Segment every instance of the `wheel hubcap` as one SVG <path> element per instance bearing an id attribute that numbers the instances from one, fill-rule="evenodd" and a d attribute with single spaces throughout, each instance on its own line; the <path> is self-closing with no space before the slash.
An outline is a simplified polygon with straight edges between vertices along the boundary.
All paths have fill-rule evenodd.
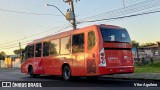
<path id="1" fill-rule="evenodd" d="M 66 80 L 70 78 L 70 71 L 68 67 L 64 69 L 64 77 Z"/>
<path id="2" fill-rule="evenodd" d="M 33 74 L 33 69 L 31 67 L 30 72 L 31 77 Z"/>

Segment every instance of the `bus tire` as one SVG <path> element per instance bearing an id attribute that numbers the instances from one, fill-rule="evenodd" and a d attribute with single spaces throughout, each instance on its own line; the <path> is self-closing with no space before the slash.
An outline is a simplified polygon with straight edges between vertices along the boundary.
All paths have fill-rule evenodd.
<path id="1" fill-rule="evenodd" d="M 71 71 L 69 66 L 67 65 L 65 65 L 62 70 L 62 73 L 63 79 L 69 81 L 67 80 L 71 80 Z"/>
<path id="2" fill-rule="evenodd" d="M 34 74 L 34 71 L 32 66 L 29 66 L 29 73 L 30 77 L 35 77 L 40 76 L 38 74 Z"/>

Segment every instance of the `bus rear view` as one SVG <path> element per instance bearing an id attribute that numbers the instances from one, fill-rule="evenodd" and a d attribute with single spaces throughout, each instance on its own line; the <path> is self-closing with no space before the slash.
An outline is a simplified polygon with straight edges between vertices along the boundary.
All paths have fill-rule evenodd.
<path id="1" fill-rule="evenodd" d="M 99 46 L 103 46 L 100 49 L 100 60 L 98 67 L 99 65 L 99 72 L 101 75 L 106 74 L 111 74 L 128 73 L 133 73 L 134 71 L 134 61 L 133 61 L 131 48 L 132 48 L 131 44 L 131 40 L 129 35 L 126 29 L 119 27 L 115 26 L 111 26 L 107 25 L 108 26 L 101 26 L 99 27 L 100 31 L 100 35 L 103 37 L 99 37 L 101 40 L 102 44 Z"/>

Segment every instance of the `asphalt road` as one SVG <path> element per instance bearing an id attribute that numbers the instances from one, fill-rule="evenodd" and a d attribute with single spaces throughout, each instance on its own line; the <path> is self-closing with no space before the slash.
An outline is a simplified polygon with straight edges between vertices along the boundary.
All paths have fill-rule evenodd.
<path id="1" fill-rule="evenodd" d="M 89 81 L 84 77 L 78 78 L 74 80 L 70 81 L 65 81 L 61 78 L 63 77 L 55 76 L 41 76 L 37 78 L 32 78 L 25 74 L 21 74 L 19 69 L 16 69 L 12 70 L 0 70 L 0 81 L 12 81 L 12 82 L 16 81 L 23 82 L 42 82 L 42 84 L 43 88 L 19 88 L 17 89 L 26 90 L 33 90 L 31 89 L 37 90 L 35 89 L 42 90 L 46 89 L 48 90 L 52 89 L 67 90 L 101 90 L 116 90 L 122 88 L 124 89 L 122 90 L 129 90 L 127 89 L 134 90 L 151 90 L 149 89 L 156 90 L 160 90 L 160 81 L 146 80 L 140 80 L 122 79 L 108 78 L 102 77 L 95 81 Z M 141 84 L 157 84 L 157 87 L 151 87 L 141 86 L 137 87 L 134 85 L 138 83 Z M 7 90 L 12 89 L 10 90 L 15 90 L 18 88 L 0 88 L 0 90 Z M 48 87 L 45 87 L 45 85 L 48 85 Z"/>

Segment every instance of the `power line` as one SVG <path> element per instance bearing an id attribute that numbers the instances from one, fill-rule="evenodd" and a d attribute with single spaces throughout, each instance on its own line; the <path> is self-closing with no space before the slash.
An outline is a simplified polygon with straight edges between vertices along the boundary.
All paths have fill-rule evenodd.
<path id="1" fill-rule="evenodd" d="M 146 2 L 150 2 L 151 0 L 150 1 L 147 1 L 147 0 L 138 0 L 138 1 L 130 0 L 131 3 L 129 3 L 129 1 L 127 1 L 127 2 L 125 1 L 125 7 L 127 7 L 127 8 L 125 8 L 126 10 L 127 8 L 132 7 L 132 8 L 135 8 L 137 4 L 137 6 L 141 4 L 145 4 Z M 105 9 L 105 10 L 108 10 L 112 8 L 113 10 L 114 6 L 117 7 L 120 5 L 121 7 L 119 9 L 116 9 L 111 11 L 107 11 L 106 13 L 108 14 L 107 12 L 112 12 L 112 11 L 118 10 L 119 11 L 119 10 L 123 10 L 124 9 L 124 7 L 122 7 L 122 3 L 110 6 L 110 5 L 106 5 L 106 7 L 107 9 Z M 91 18 L 90 14 L 94 15 L 93 14 L 97 14 L 98 16 L 99 14 L 97 14 L 100 10 L 101 12 L 103 11 L 104 12 L 104 9 L 101 9 L 99 8 L 99 10 L 91 10 L 91 13 L 87 13 L 90 12 L 89 10 L 88 12 L 84 12 L 87 16 L 90 16 L 86 18 L 82 18 L 85 19 L 85 20 L 89 18 Z M 118 13 L 118 12 L 115 12 L 115 13 Z M 105 8 L 104 6 L 103 8 Z M 81 15 L 83 15 L 82 13 Z M 130 10 L 130 9 L 127 9 Z M 131 1 L 132 1 L 132 2 Z M 133 1 L 134 1 L 134 2 Z M 145 1 L 146 1 L 146 2 Z M 127 3 L 128 2 L 128 3 Z M 147 4 L 146 4 L 147 5 Z M 104 13 L 103 13 L 104 14 Z M 80 16 L 80 15 L 79 16 Z"/>
<path id="2" fill-rule="evenodd" d="M 9 42 L 9 45 L 10 43 L 15 43 L 25 39 L 24 40 L 38 35 L 46 33 L 47 31 L 44 31 L 44 32 L 38 33 L 38 34 L 32 35 L 18 40 L 16 40 L 12 42 Z M 10 10 L 5 10 L 3 9 L 3 11 L 17 12 L 17 11 L 10 11 Z M 18 13 L 24 13 L 24 12 L 18 12 Z M 0 9 L 1 10 L 1 9 Z M 26 12 L 25 12 L 26 13 Z M 31 14 L 31 13 L 30 13 Z M 33 13 L 32 13 L 33 14 Z M 62 25 L 63 26 L 63 25 Z M 50 30 L 49 30 L 50 31 Z M 13 44 L 12 45 L 13 45 Z M 15 44 L 14 45 L 15 45 Z"/>
<path id="3" fill-rule="evenodd" d="M 18 43 L 16 46 L 7 47 L 0 49 L 3 50 L 10 49 L 19 47 Z M 25 43 L 26 44 L 21 44 L 21 46 L 23 46 L 27 44 Z"/>
<path id="4" fill-rule="evenodd" d="M 126 1 L 122 0 L 124 8 L 125 8 L 125 2 Z"/>
<path id="5" fill-rule="evenodd" d="M 109 16 L 110 17 L 114 15 L 117 16 L 117 15 L 121 15 L 128 14 L 133 12 L 137 12 L 141 11 L 136 9 L 141 9 L 141 10 L 145 9 L 149 9 L 145 7 L 149 5 L 150 5 L 151 0 L 150 2 L 146 0 L 145 2 L 141 2 L 131 6 L 127 6 L 126 8 L 122 8 L 118 9 L 108 12 L 97 15 L 92 17 L 92 18 L 96 17 L 100 17 L 103 18 L 105 16 Z M 152 5 L 152 7 L 153 7 L 153 6 Z M 150 7 L 149 6 L 149 8 L 150 8 Z"/>
<path id="6" fill-rule="evenodd" d="M 131 6 L 127 6 L 124 10 L 124 8 L 121 8 L 111 11 L 100 14 L 92 16 L 95 17 L 106 14 L 106 15 L 114 13 L 115 14 L 120 13 L 120 14 L 125 12 L 126 13 L 131 13 L 131 9 L 133 13 L 133 9 L 135 12 L 135 10 L 139 9 L 144 10 L 142 9 L 146 9 L 146 6 L 147 8 L 147 9 L 153 7 L 154 7 L 154 5 L 158 2 L 156 1 L 155 3 L 155 0 L 150 1 L 152 0 L 145 0 L 145 1 L 138 3 L 135 4 Z M 150 7 L 148 7 L 147 6 L 149 6 L 150 4 Z M 159 5 L 159 4 L 158 3 L 158 5 Z M 138 11 L 136 11 L 136 12 L 137 12 Z"/>
<path id="7" fill-rule="evenodd" d="M 104 19 L 91 21 L 84 21 L 87 22 L 94 22 L 107 20 L 111 20 L 120 19 L 132 17 L 144 15 L 149 14 L 160 12 L 160 11 L 153 11 L 151 12 L 147 12 L 135 14 L 121 17 L 117 17 L 108 19 Z M 59 32 L 64 29 L 68 28 L 70 25 L 58 31 Z M 52 34 L 51 33 L 51 35 L 52 35 Z"/>
<path id="8" fill-rule="evenodd" d="M 82 23 L 87 22 L 95 22 L 100 21 L 113 20 L 126 18 L 140 16 L 150 14 L 156 13 L 160 12 L 160 10 L 158 11 L 147 12 L 135 14 L 121 17 L 118 17 L 106 19 L 97 20 L 89 21 L 80 22 Z M 18 44 L 15 46 L 8 47 L 6 48 L 2 48 L 2 50 L 5 49 L 9 49 L 19 47 Z M 70 25 L 58 31 L 57 33 L 69 27 Z M 21 45 L 26 45 L 28 43 L 25 43 Z M 51 33 L 50 35 L 52 35 Z"/>
<path id="9" fill-rule="evenodd" d="M 58 26 L 51 29 L 46 30 L 42 32 L 35 34 L 29 36 L 19 39 L 9 42 L 6 43 L 10 45 L 12 45 L 9 43 L 13 43 L 11 44 L 19 42 L 23 40 L 25 40 L 29 38 L 30 38 L 43 34 L 53 31 L 58 31 L 55 29 L 60 29 L 64 27 L 68 26 L 68 24 L 64 24 L 59 26 Z M 2 46 L 7 44 L 0 44 Z"/>
<path id="10" fill-rule="evenodd" d="M 1 48 L 1 50 L 10 49 L 19 47 L 18 43 L 17 45 L 8 47 Z M 55 33 L 57 33 L 64 30 L 65 29 L 69 27 L 70 27 L 70 25 L 62 29 L 57 32 Z M 26 44 L 30 42 L 26 42 L 26 43 L 21 44 L 21 46 L 26 45 L 28 45 Z M 49 34 L 52 35 L 54 34 Z M 32 39 L 32 41 L 33 41 L 33 40 Z"/>
<path id="11" fill-rule="evenodd" d="M 125 10 L 122 9 L 122 10 L 121 9 L 117 9 L 110 12 L 105 13 L 104 14 L 100 14 L 99 18 L 101 16 L 105 16 L 105 14 L 108 14 L 109 17 L 108 18 L 113 18 L 109 16 L 116 16 L 117 17 L 117 16 L 123 15 L 123 14 L 130 13 L 131 11 L 129 11 L 129 10 L 135 11 L 136 9 L 135 9 L 135 5 L 132 6 L 132 7 L 130 7 L 130 9 L 127 9 L 129 6 L 128 7 L 127 6 Z M 10 43 L 15 43 L 41 34 L 43 34 L 51 30 L 44 31 L 44 32 L 38 33 L 34 35 L 29 36 L 15 41 L 17 41 L 9 42 L 9 45 L 10 45 Z M 140 3 L 136 4 L 136 6 L 139 6 L 137 8 L 141 7 L 142 8 L 142 5 L 141 4 L 143 4 L 145 6 L 152 1 L 148 2 L 148 0 L 145 0 L 145 2 L 140 2 Z M 58 27 L 58 28 L 65 25 L 62 25 Z M 97 16 L 96 14 L 94 17 Z M 56 29 L 57 27 L 53 29 Z M 123 13 L 125 11 L 125 13 Z M 134 7 L 134 8 L 131 8 Z M 134 10 L 131 9 L 134 9 Z M 80 21 L 83 22 L 83 21 Z M 128 10 L 128 12 L 127 11 Z M 147 3 L 147 4 L 146 3 Z M 139 5 L 140 5 L 140 6 Z M 122 14 L 121 13 L 122 13 Z M 86 19 L 85 20 L 86 20 Z M 93 20 L 92 20 L 93 21 Z M 13 44 L 12 45 L 13 45 Z"/>
<path id="12" fill-rule="evenodd" d="M 109 4 L 95 9 L 93 9 L 86 11 L 78 13 L 78 16 L 84 15 L 88 15 L 101 11 L 105 12 L 104 11 L 104 8 L 108 8 L 106 9 L 105 10 L 113 9 L 111 8 L 118 7 L 125 7 L 121 4 L 124 2 L 120 3 L 119 2 L 117 3 L 118 2 L 110 4 L 106 3 L 107 4 Z M 128 6 L 139 3 L 143 1 L 145 0 L 127 0 L 129 1 L 125 0 L 125 6 Z M 89 14 L 89 13 L 90 13 L 91 14 Z"/>
<path id="13" fill-rule="evenodd" d="M 4 46 L 4 47 L 0 47 L 1 50 L 4 50 L 4 49 L 12 49 L 12 48 L 20 47 L 18 46 L 18 43 L 17 44 L 12 44 L 12 45 Z M 56 32 L 54 32 L 55 34 L 60 32 L 63 31 L 65 29 L 69 28 L 71 25 L 69 25 L 56 31 Z M 29 41 L 21 42 L 22 45 L 26 45 L 28 43 L 34 40 L 29 40 Z M 53 35 L 53 34 L 49 34 L 48 36 Z M 35 40 L 35 39 L 34 39 Z"/>
<path id="14" fill-rule="evenodd" d="M 155 6 L 158 4 L 155 5 L 156 2 L 153 3 L 153 1 L 151 5 L 149 4 L 151 3 L 147 1 L 149 0 L 145 0 L 145 2 L 141 2 L 141 3 L 137 5 L 138 6 L 138 7 L 136 9 L 135 5 L 131 6 L 135 8 L 132 8 L 130 6 L 130 9 L 126 9 L 129 11 L 125 13 L 120 12 L 122 11 L 117 11 L 120 9 L 114 10 L 116 12 L 113 12 L 113 11 L 101 14 L 100 14 L 99 18 L 102 14 L 102 16 L 105 16 L 105 14 L 110 13 L 110 15 L 115 16 L 117 17 L 114 17 L 112 17 L 108 19 L 104 19 L 90 20 L 86 21 L 88 20 L 86 20 L 79 23 L 90 22 L 94 22 L 108 20 L 112 20 L 124 18 L 129 17 L 133 17 L 135 14 L 132 16 L 133 15 L 129 16 L 130 15 L 123 17 L 125 16 L 121 16 L 121 15 L 125 14 L 124 15 L 127 13 L 131 13 L 136 10 L 138 8 L 140 7 L 143 6 L 144 9 L 147 7 L 147 9 L 151 7 Z M 49 31 L 45 31 L 34 35 L 32 35 L 28 37 L 23 38 L 9 43 L 9 44 L 7 45 L 10 46 L 11 44 L 10 43 L 15 43 L 17 44 L 13 44 L 16 45 L 18 44 L 15 42 L 17 42 L 28 39 L 29 38 L 42 34 L 46 33 L 47 32 Z M 150 5 L 149 7 L 146 6 Z M 62 24 L 60 27 L 63 26 Z M 139 6 L 138 5 L 142 5 L 141 6 Z M 7 47 L 7 46 L 3 46 L 6 47 Z M 152 0 L 154 1 L 156 0 Z M 118 16 L 120 17 L 118 17 L 116 16 Z M 132 9 L 132 12 L 131 11 Z"/>
<path id="15" fill-rule="evenodd" d="M 35 15 L 47 15 L 50 16 L 48 15 L 53 16 L 61 16 L 63 15 L 50 14 L 43 14 L 30 12 L 17 11 L 4 9 L 0 9 L 0 11 L 8 12 L 15 13 L 25 14 L 29 14 L 32 15 L 30 14 Z"/>
<path id="16" fill-rule="evenodd" d="M 100 14 L 92 16 L 79 20 L 80 21 L 82 22 L 87 20 L 90 19 L 95 18 L 93 19 L 97 18 L 101 18 L 99 19 L 106 18 L 111 18 L 117 16 L 124 16 L 124 15 L 133 13 L 142 11 L 156 7 L 160 6 L 160 0 L 146 0 L 137 4 L 135 4 L 131 6 L 126 6 L 126 8 L 122 8 L 118 9 L 108 12 L 107 12 Z"/>
<path id="17" fill-rule="evenodd" d="M 90 22 L 96 22 L 100 21 L 113 20 L 127 18 L 132 17 L 145 15 L 150 14 L 156 13 L 160 12 L 160 9 L 159 11 L 147 12 L 141 13 L 130 15 L 119 17 L 112 18 L 106 19 L 101 19 L 97 20 L 85 21 L 79 23 Z"/>

